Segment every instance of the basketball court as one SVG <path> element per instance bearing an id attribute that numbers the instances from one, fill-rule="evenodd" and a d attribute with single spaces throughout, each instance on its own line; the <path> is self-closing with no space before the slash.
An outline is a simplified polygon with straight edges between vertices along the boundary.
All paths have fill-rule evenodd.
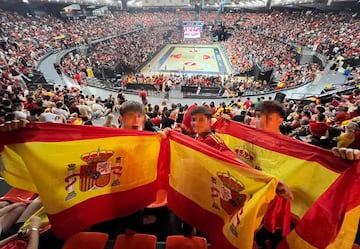
<path id="1" fill-rule="evenodd" d="M 215 75 L 219 75 L 226 76 L 232 73 L 230 65 L 227 58 L 219 44 L 211 45 L 180 44 L 179 44 L 170 44 L 166 46 L 151 59 L 141 70 L 144 75 L 163 73 L 177 73 L 192 74 Z"/>

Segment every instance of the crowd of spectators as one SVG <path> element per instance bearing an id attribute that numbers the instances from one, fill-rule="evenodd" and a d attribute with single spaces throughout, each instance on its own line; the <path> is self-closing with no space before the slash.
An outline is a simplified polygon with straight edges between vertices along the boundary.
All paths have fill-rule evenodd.
<path id="1" fill-rule="evenodd" d="M 15 13 L 1 12 L 1 19 L 0 66 L 1 70 L 0 83 L 2 90 L 1 95 L 12 103 L 5 102 L 5 109 L 17 102 L 25 103 L 29 98 L 36 102 L 40 97 L 43 101 L 46 94 L 28 97 L 29 92 L 24 85 L 24 78 L 32 73 L 32 69 L 41 56 L 51 49 L 65 48 L 82 44 L 89 44 L 95 40 L 135 30 L 139 31 L 93 44 L 94 48 L 89 56 L 70 53 L 62 59 L 62 70 L 71 77 L 80 73 L 80 82 L 86 78 L 86 68 L 91 67 L 113 66 L 117 62 L 123 63 L 131 68 L 135 68 L 148 59 L 158 48 L 167 43 L 181 42 L 181 29 L 179 25 L 183 21 L 190 21 L 197 17 L 198 13 L 192 11 L 180 12 L 131 13 L 123 12 L 96 19 L 77 20 L 64 22 L 50 16 L 40 17 L 24 17 Z M 299 65 L 295 58 L 295 51 L 285 42 L 293 42 L 306 46 L 312 46 L 316 43 L 316 47 L 321 53 L 348 56 L 357 55 L 358 19 L 329 14 L 300 13 L 296 12 L 290 13 L 275 11 L 271 14 L 259 14 L 225 13 L 219 16 L 223 25 L 228 26 L 235 24 L 242 27 L 235 30 L 229 40 L 222 42 L 236 71 L 243 72 L 250 70 L 257 64 L 266 70 L 273 70 L 273 78 L 277 82 L 276 89 L 296 86 L 314 80 L 315 73 L 319 68 L 315 65 Z M 150 77 L 142 76 L 143 82 L 164 86 L 164 82 L 181 83 L 185 85 L 216 86 L 223 84 L 234 91 L 242 92 L 247 89 L 270 90 L 269 82 L 263 81 L 239 80 L 235 78 L 208 77 L 203 75 L 187 76 L 177 78 L 172 75 L 155 75 Z M 204 11 L 199 14 L 209 31 L 213 25 L 218 13 Z M 351 84 L 359 80 L 359 69 L 349 72 L 348 83 Z M 303 27 L 306 32 L 299 32 Z M 211 35 L 205 33 L 206 38 Z"/>
<path id="2" fill-rule="evenodd" d="M 225 49 L 232 64 L 235 69 L 236 73 L 244 73 L 253 70 L 255 66 L 258 66 L 260 70 L 267 71 L 272 70 L 272 81 L 278 82 L 275 89 L 279 89 L 298 86 L 315 80 L 315 72 L 321 68 L 316 64 L 309 65 L 311 64 L 300 65 L 296 58 L 296 53 L 291 46 L 280 41 L 264 35 L 260 33 L 254 33 L 254 31 L 250 29 L 237 29 L 234 33 L 228 40 L 223 42 Z M 268 90 L 274 89 L 269 87 Z"/>
<path id="3" fill-rule="evenodd" d="M 247 26 L 252 28 L 257 27 L 266 35 L 273 38 L 287 42 L 295 43 L 312 49 L 327 56 L 333 56 L 339 53 L 346 58 L 360 55 L 359 42 L 359 27 L 360 22 L 359 18 L 349 15 L 341 15 L 332 13 L 304 12 L 291 12 L 291 13 L 275 11 L 270 14 L 249 15 L 247 21 Z"/>
<path id="4" fill-rule="evenodd" d="M 86 64 L 114 64 L 118 59 L 136 67 L 153 53 L 159 45 L 169 42 L 179 42 L 181 34 L 177 27 L 183 21 L 189 21 L 197 18 L 198 13 L 194 11 L 180 11 L 174 12 L 136 13 L 121 12 L 113 15 L 107 15 L 97 19 L 76 20 L 64 22 L 52 17 L 24 17 L 15 13 L 5 12 L 1 13 L 2 25 L 1 29 L 2 43 L 2 64 L 7 63 L 13 67 L 12 69 L 21 73 L 36 63 L 40 56 L 50 49 L 74 46 L 136 29 L 167 25 L 173 25 L 172 31 L 177 34 L 169 39 L 162 39 L 158 32 L 165 32 L 160 28 L 154 31 L 155 35 L 147 39 L 150 34 L 142 32 L 132 35 L 97 44 L 94 54 L 90 58 L 94 61 L 86 61 Z M 226 26 L 237 24 L 243 28 L 232 35 L 231 39 L 224 43 L 235 69 L 240 72 L 249 71 L 257 62 L 265 69 L 276 67 L 276 79 L 281 81 L 280 87 L 294 86 L 313 79 L 313 71 L 311 66 L 299 66 L 294 60 L 294 51 L 279 41 L 292 42 L 316 49 L 320 52 L 329 55 L 341 54 L 345 57 L 355 56 L 359 54 L 358 43 L 358 29 L 359 19 L 350 17 L 332 14 L 294 12 L 290 13 L 274 11 L 270 14 L 259 14 L 225 13 L 220 16 L 221 22 Z M 204 11 L 199 14 L 201 19 L 207 27 L 200 42 L 209 42 L 210 33 L 208 32 L 216 20 L 218 13 Z M 67 60 L 64 64 L 66 73 L 72 75 L 84 65 L 84 60 L 76 58 L 74 62 Z M 123 52 L 110 53 L 117 49 Z M 119 48 L 119 43 L 126 43 Z M 135 49 L 135 53 L 127 51 Z M 138 54 L 137 58 L 133 58 L 134 54 Z M 256 32 L 252 29 L 257 26 Z M 163 29 L 170 30 L 170 27 Z"/>
<path id="5" fill-rule="evenodd" d="M 321 103 L 320 100 L 309 101 L 292 101 L 286 100 L 283 105 L 285 112 L 284 121 L 280 129 L 282 133 L 328 149 L 335 147 L 345 147 L 360 148 L 359 117 L 360 111 L 358 107 L 360 100 L 359 90 L 354 90 L 351 94 L 334 97 L 331 102 Z M 112 112 L 116 111 L 126 99 L 121 91 L 115 96 L 110 95 L 107 99 L 101 99 L 94 96 L 84 96 L 78 88 L 71 88 L 56 86 L 54 90 L 38 89 L 25 95 L 20 92 L 3 94 L 1 111 L 6 121 L 26 119 L 30 121 L 36 121 L 66 123 L 76 123 L 80 118 L 80 123 L 92 124 L 95 119 L 105 117 L 104 125 L 110 127 L 118 127 L 113 115 L 107 116 Z M 151 130 L 156 130 L 170 123 L 170 128 L 180 129 L 183 117 L 188 107 L 180 103 L 170 105 L 165 101 L 160 105 L 153 105 L 148 100 L 145 104 Z M 211 109 L 214 118 L 220 118 L 224 112 L 235 120 L 254 126 L 255 106 L 265 99 L 259 98 L 255 103 L 248 99 L 243 102 L 240 98 L 236 101 L 232 100 L 228 103 L 222 103 L 217 107 L 212 103 L 202 103 Z M 159 76 L 153 79 L 159 79 L 166 84 L 168 80 L 175 79 Z"/>

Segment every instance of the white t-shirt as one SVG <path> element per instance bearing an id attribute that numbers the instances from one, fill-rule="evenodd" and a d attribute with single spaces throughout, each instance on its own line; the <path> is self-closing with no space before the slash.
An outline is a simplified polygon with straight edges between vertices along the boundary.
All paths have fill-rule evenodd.
<path id="1" fill-rule="evenodd" d="M 92 106 L 92 111 L 95 112 L 100 111 L 101 112 L 105 112 L 105 108 L 101 105 L 97 103 L 94 103 Z"/>
<path id="2" fill-rule="evenodd" d="M 60 108 L 52 108 L 51 112 L 52 110 L 52 114 L 53 113 L 57 115 L 62 115 L 67 118 L 69 115 L 69 113 L 67 111 Z"/>
<path id="3" fill-rule="evenodd" d="M 42 113 L 39 117 L 39 121 L 43 122 L 58 123 L 62 123 L 62 120 L 60 119 L 58 115 L 48 112 L 46 112 Z"/>
<path id="4" fill-rule="evenodd" d="M 23 111 L 13 111 L 14 117 L 16 120 L 27 119 L 27 114 Z"/>

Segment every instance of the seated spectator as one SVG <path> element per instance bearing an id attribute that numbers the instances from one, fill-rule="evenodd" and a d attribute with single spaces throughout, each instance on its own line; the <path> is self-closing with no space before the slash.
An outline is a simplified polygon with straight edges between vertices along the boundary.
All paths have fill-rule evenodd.
<path id="1" fill-rule="evenodd" d="M 68 104 L 70 104 L 69 111 L 71 113 L 75 116 L 73 117 L 79 117 L 80 115 L 80 113 L 79 108 L 78 108 L 75 100 L 73 100 Z"/>
<path id="2" fill-rule="evenodd" d="M 342 122 L 350 119 L 350 114 L 348 112 L 349 108 L 346 106 L 339 106 L 338 111 L 338 112 L 335 117 L 333 121 L 337 124 L 340 125 L 341 125 Z"/>
<path id="3" fill-rule="evenodd" d="M 335 127 L 329 127 L 325 135 L 318 140 L 319 144 L 313 144 L 326 149 L 331 149 L 337 146 L 337 137 L 340 136 L 341 132 L 341 130 Z"/>
<path id="4" fill-rule="evenodd" d="M 234 116 L 233 119 L 235 121 L 242 123 L 244 123 L 246 115 L 247 112 L 245 111 L 241 111 L 240 114 Z"/>
<path id="5" fill-rule="evenodd" d="M 79 100 L 79 105 L 76 107 L 79 109 L 79 113 L 80 113 L 79 117 L 83 119 L 83 121 L 92 120 L 92 111 L 90 107 L 86 105 L 85 106 L 85 101 L 82 99 Z"/>
<path id="6" fill-rule="evenodd" d="M 338 149 L 339 148 L 345 147 L 346 148 L 355 141 L 356 136 L 356 132 L 359 127 L 356 122 L 351 122 L 345 126 L 345 132 L 340 135 L 337 139 L 338 140 L 337 145 Z"/>
<path id="7" fill-rule="evenodd" d="M 117 100 L 116 106 L 118 110 L 122 104 L 126 101 L 126 98 L 121 89 L 118 91 L 118 92 L 116 100 Z"/>
<path id="8" fill-rule="evenodd" d="M 52 111 L 48 108 L 44 109 L 46 110 L 43 109 L 43 111 L 39 116 L 39 121 L 41 122 L 58 123 L 67 123 L 67 122 L 66 118 L 62 115 L 58 115 L 50 112 Z"/>
<path id="9" fill-rule="evenodd" d="M 292 131 L 289 135 L 290 137 L 294 137 L 299 140 L 304 140 L 300 138 L 303 137 L 310 135 L 309 124 L 309 120 L 307 119 L 302 119 L 300 122 L 300 127 L 299 127 Z"/>
<path id="10" fill-rule="evenodd" d="M 175 120 L 170 118 L 170 113 L 171 115 L 170 111 L 166 110 L 168 111 L 165 111 L 165 116 L 162 120 L 161 118 L 160 128 L 163 129 L 168 128 L 173 129 L 175 126 Z"/>
<path id="11" fill-rule="evenodd" d="M 314 113 L 311 117 L 311 121 L 316 121 L 316 118 L 319 113 L 323 113 L 325 112 L 325 108 L 323 106 L 319 105 L 317 105 L 314 110 Z"/>
<path id="12" fill-rule="evenodd" d="M 16 202 L 5 206 L 0 209 L 0 230 L 1 236 L 0 234 L 1 239 L 3 239 L 18 232 L 19 229 L 30 216 L 34 214 L 42 205 L 40 199 L 38 198 L 28 203 L 24 202 Z"/>
<path id="13" fill-rule="evenodd" d="M 33 96 L 28 95 L 27 100 L 24 107 L 25 107 L 26 110 L 30 111 L 31 109 L 38 108 L 38 104 L 37 106 L 35 99 L 34 100 Z"/>
<path id="14" fill-rule="evenodd" d="M 101 103 L 101 101 L 100 99 L 96 99 L 96 102 L 91 105 L 92 113 L 93 118 L 99 118 L 105 116 L 106 116 L 111 113 L 111 109 L 110 108 L 106 109 L 105 108 Z"/>
<path id="15" fill-rule="evenodd" d="M 29 116 L 27 111 L 25 109 L 24 111 L 23 104 L 21 103 L 15 103 L 12 105 L 14 112 L 13 110 L 14 118 L 14 119 L 19 120 L 23 119 L 27 119 L 28 117 Z"/>
<path id="16" fill-rule="evenodd" d="M 51 111 L 53 114 L 60 115 L 64 116 L 65 118 L 69 118 L 70 114 L 68 110 L 65 110 L 68 108 L 62 103 L 64 102 L 59 101 L 57 102 L 56 103 L 56 107 L 52 108 Z"/>
<path id="17" fill-rule="evenodd" d="M 104 127 L 119 128 L 119 126 L 115 123 L 114 122 L 114 115 L 112 114 L 108 114 L 110 115 L 107 115 L 103 124 Z"/>
<path id="18" fill-rule="evenodd" d="M 314 122 L 310 122 L 309 124 L 310 132 L 313 137 L 317 137 L 320 138 L 320 137 L 325 135 L 325 134 L 328 129 L 328 127 L 326 123 L 325 122 L 325 116 L 323 113 L 319 113 L 316 117 L 316 121 Z"/>

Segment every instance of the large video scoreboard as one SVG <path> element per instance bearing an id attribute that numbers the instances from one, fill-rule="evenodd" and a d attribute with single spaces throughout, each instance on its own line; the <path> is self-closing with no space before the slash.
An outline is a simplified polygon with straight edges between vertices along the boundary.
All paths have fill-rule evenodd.
<path id="1" fill-rule="evenodd" d="M 203 21 L 186 21 L 184 22 L 183 23 L 183 33 L 184 39 L 200 39 L 201 37 L 202 32 L 204 23 Z"/>

